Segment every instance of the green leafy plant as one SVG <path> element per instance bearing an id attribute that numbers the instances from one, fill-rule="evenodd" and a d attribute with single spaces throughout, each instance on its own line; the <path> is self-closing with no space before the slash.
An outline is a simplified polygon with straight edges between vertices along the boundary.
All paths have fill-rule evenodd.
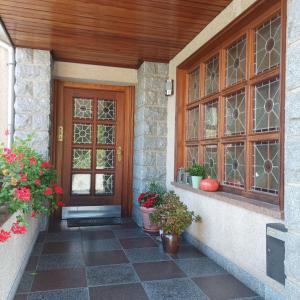
<path id="1" fill-rule="evenodd" d="M 188 168 L 188 173 L 189 171 L 190 176 L 198 176 L 204 178 L 205 178 L 206 174 L 205 167 L 202 165 L 199 164 L 196 164 L 192 165 L 192 166 Z"/>
<path id="2" fill-rule="evenodd" d="M 187 207 L 184 203 L 180 201 L 179 197 L 173 192 L 163 194 L 162 204 L 157 208 L 155 212 L 150 215 L 150 218 L 152 222 L 160 226 L 164 233 L 165 234 L 174 234 L 181 235 L 184 231 L 193 221 L 198 222 L 202 221 L 200 215 L 195 215 L 193 211 L 189 211 Z"/>
<path id="3" fill-rule="evenodd" d="M 154 193 L 159 195 L 161 196 L 166 193 L 166 191 L 165 187 L 160 184 L 155 182 L 151 182 L 148 187 L 148 192 Z"/>

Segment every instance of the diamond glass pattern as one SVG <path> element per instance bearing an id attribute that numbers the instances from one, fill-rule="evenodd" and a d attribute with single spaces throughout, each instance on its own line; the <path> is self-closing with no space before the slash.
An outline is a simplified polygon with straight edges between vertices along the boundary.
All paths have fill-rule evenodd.
<path id="1" fill-rule="evenodd" d="M 116 152 L 112 149 L 97 149 L 96 154 L 96 169 L 113 169 L 114 167 L 114 152 Z"/>
<path id="2" fill-rule="evenodd" d="M 279 15 L 264 24 L 256 30 L 256 42 L 255 57 L 255 61 L 256 73 L 259 73 L 272 67 L 280 64 L 280 59 L 281 55 L 280 51 L 281 35 L 281 18 Z"/>
<path id="3" fill-rule="evenodd" d="M 187 147 L 186 156 L 187 154 L 186 163 L 187 163 L 187 167 L 189 167 L 196 163 L 198 163 L 198 146 L 190 146 L 192 147 Z"/>
<path id="4" fill-rule="evenodd" d="M 76 144 L 91 144 L 92 142 L 92 125 L 90 124 L 74 124 L 73 127 L 73 143 Z"/>
<path id="5" fill-rule="evenodd" d="M 98 120 L 115 120 L 116 110 L 115 100 L 98 100 L 97 115 Z"/>
<path id="6" fill-rule="evenodd" d="M 279 183 L 279 145 L 278 141 L 268 141 L 264 142 L 258 142 L 254 143 L 254 149 L 253 184 L 253 189 L 256 190 L 276 194 L 278 193 Z"/>
<path id="7" fill-rule="evenodd" d="M 90 194 L 91 184 L 91 174 L 73 174 L 72 177 L 72 194 L 83 195 L 88 195 Z"/>
<path id="8" fill-rule="evenodd" d="M 241 91 L 236 93 L 225 98 L 226 105 L 225 110 L 226 110 L 225 115 L 225 134 L 227 135 L 231 135 L 244 134 L 245 130 L 245 91 Z"/>
<path id="9" fill-rule="evenodd" d="M 96 174 L 96 180 L 95 189 L 95 193 L 98 195 L 113 195 L 114 193 L 114 175 L 112 174 Z"/>
<path id="10" fill-rule="evenodd" d="M 113 125 L 109 125 L 99 124 L 101 125 L 97 125 L 97 142 L 98 144 L 102 144 L 111 145 L 115 143 L 115 126 Z"/>
<path id="11" fill-rule="evenodd" d="M 194 72 L 189 73 L 189 86 L 188 97 L 188 101 L 191 102 L 199 99 L 199 66 L 198 68 L 193 71 Z"/>
<path id="12" fill-rule="evenodd" d="M 91 119 L 93 115 L 93 99 L 79 98 L 74 98 L 73 101 L 73 114 L 74 118 L 85 119 Z"/>
<path id="13" fill-rule="evenodd" d="M 226 72 L 226 86 L 229 86 L 234 84 L 245 79 L 246 63 L 246 40 L 244 37 L 243 39 L 239 41 L 229 48 L 227 50 Z"/>
<path id="14" fill-rule="evenodd" d="M 236 143 L 234 144 L 229 144 L 225 145 L 225 173 L 224 184 L 240 187 L 244 187 L 245 170 L 244 153 L 244 144 L 242 143 Z"/>
<path id="15" fill-rule="evenodd" d="M 219 89 L 219 59 L 218 55 L 207 62 L 206 64 L 205 85 L 205 94 L 208 95 L 212 93 L 217 92 Z"/>
<path id="16" fill-rule="evenodd" d="M 214 101 L 207 104 L 205 104 L 205 130 L 204 134 L 205 138 L 213 138 L 217 137 L 218 133 L 218 101 Z"/>
<path id="17" fill-rule="evenodd" d="M 199 117 L 199 109 L 198 107 L 187 111 L 188 117 L 187 135 L 187 139 L 189 140 L 193 140 L 198 139 Z"/>
<path id="18" fill-rule="evenodd" d="M 73 159 L 72 168 L 75 169 L 90 169 L 91 167 L 91 152 L 93 152 L 89 149 L 73 149 Z"/>
<path id="19" fill-rule="evenodd" d="M 254 131 L 258 132 L 261 131 L 273 131 L 279 129 L 280 113 L 280 86 L 279 79 L 275 79 L 277 80 L 272 80 L 259 84 L 255 86 L 254 112 Z"/>
<path id="20" fill-rule="evenodd" d="M 204 164 L 207 175 L 211 177 L 212 178 L 217 178 L 217 145 L 209 145 L 205 147 L 204 156 Z"/>

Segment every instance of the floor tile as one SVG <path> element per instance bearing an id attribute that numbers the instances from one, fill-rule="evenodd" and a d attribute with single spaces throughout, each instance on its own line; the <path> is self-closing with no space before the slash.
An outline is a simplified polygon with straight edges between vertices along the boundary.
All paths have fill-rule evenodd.
<path id="1" fill-rule="evenodd" d="M 127 264 L 121 265 L 102 266 L 92 267 L 88 267 L 86 273 L 87 271 L 87 276 L 88 286 L 92 286 L 112 284 L 132 283 L 139 282 L 138 278 L 131 265 Z"/>
<path id="2" fill-rule="evenodd" d="M 79 227 L 68 227 L 67 222 L 67 220 L 62 220 L 61 222 L 53 224 L 49 224 L 48 232 L 54 232 L 71 231 L 75 231 L 79 230 Z"/>
<path id="3" fill-rule="evenodd" d="M 174 259 L 180 259 L 193 258 L 204 257 L 205 255 L 197 249 L 194 247 L 190 245 L 181 245 L 178 253 L 177 254 L 172 256 Z"/>
<path id="4" fill-rule="evenodd" d="M 34 279 L 32 287 L 32 291 L 43 291 L 50 290 L 63 289 L 83 287 L 87 287 L 86 281 L 85 270 L 82 268 L 78 268 L 74 269 L 66 269 L 54 270 L 42 271 L 37 274 Z"/>
<path id="5" fill-rule="evenodd" d="M 53 242 L 45 243 L 43 249 L 42 254 L 55 254 L 72 253 L 81 252 L 82 248 L 81 247 L 81 243 L 78 241 L 69 241 L 65 242 Z"/>
<path id="6" fill-rule="evenodd" d="M 34 272 L 36 271 L 37 265 L 39 258 L 39 256 L 30 256 L 26 267 L 25 271 Z"/>
<path id="7" fill-rule="evenodd" d="M 98 230 L 96 231 L 82 231 L 81 233 L 83 241 L 84 240 L 98 240 L 111 239 L 116 238 L 111 230 Z"/>
<path id="8" fill-rule="evenodd" d="M 50 291 L 40 292 L 31 293 L 28 298 L 28 300 L 75 300 L 73 299 L 80 300 L 89 300 L 88 288 L 75 288 L 73 289 L 66 289 Z"/>
<path id="9" fill-rule="evenodd" d="M 126 256 L 122 250 L 113 250 L 109 251 L 88 252 L 84 252 L 84 260 L 86 265 L 89 266 L 105 265 L 114 264 L 128 263 L 128 260 Z"/>
<path id="10" fill-rule="evenodd" d="M 33 281 L 35 277 L 35 275 L 30 272 L 25 271 L 22 276 L 17 292 L 18 293 L 25 293 L 30 291 L 32 286 Z"/>
<path id="11" fill-rule="evenodd" d="M 32 256 L 38 256 L 42 253 L 43 247 L 43 243 L 35 243 L 35 244 L 31 253 Z"/>
<path id="12" fill-rule="evenodd" d="M 118 299 L 123 300 L 148 300 L 148 298 L 141 284 L 139 283 L 133 283 L 135 284 L 130 284 L 114 285 L 97 287 L 93 287 L 89 289 L 90 299 L 93 300 L 114 300 Z"/>
<path id="13" fill-rule="evenodd" d="M 207 298 L 201 291 L 190 279 L 184 278 L 174 279 L 145 282 L 143 284 L 145 290 L 150 300 L 164 300 L 168 299 L 177 300 L 206 300 Z"/>
<path id="14" fill-rule="evenodd" d="M 79 231 L 78 230 L 76 231 L 72 231 L 54 232 L 48 233 L 46 240 L 48 242 L 56 242 L 75 241 L 79 241 L 81 240 L 81 236 Z"/>
<path id="15" fill-rule="evenodd" d="M 136 263 L 140 262 L 159 261 L 163 261 L 170 260 L 169 256 L 163 252 L 162 248 L 156 247 L 152 247 L 148 248 L 140 248 L 126 249 L 125 252 L 130 262 Z"/>
<path id="16" fill-rule="evenodd" d="M 121 246 L 121 245 L 118 239 L 108 239 L 106 240 L 87 240 L 82 242 L 83 250 L 83 251 L 87 252 L 98 251 L 120 250 Z"/>
<path id="17" fill-rule="evenodd" d="M 129 238 L 144 237 L 148 237 L 149 235 L 145 233 L 142 229 L 136 228 L 132 229 L 125 229 L 113 230 L 113 232 L 117 238 Z"/>
<path id="18" fill-rule="evenodd" d="M 145 238 L 134 238 L 120 239 L 120 243 L 121 243 L 124 249 L 138 248 L 153 247 L 157 247 L 157 245 L 152 238 L 148 237 L 143 237 Z"/>
<path id="19" fill-rule="evenodd" d="M 27 298 L 28 294 L 16 294 L 14 298 L 14 300 L 27 300 Z"/>
<path id="20" fill-rule="evenodd" d="M 137 263 L 133 264 L 134 267 L 137 273 L 142 281 L 154 280 L 167 279 L 183 277 L 187 277 L 186 276 L 178 267 L 173 261 L 161 261 L 159 262 Z"/>
<path id="21" fill-rule="evenodd" d="M 230 275 L 222 275 L 220 276 L 214 276 L 195 278 L 193 279 L 203 292 L 212 300 L 224 300 L 240 298 L 257 296 L 256 294 L 239 281 L 234 277 Z"/>
<path id="22" fill-rule="evenodd" d="M 46 231 L 43 231 L 39 232 L 36 242 L 37 243 L 43 243 L 45 240 L 47 233 Z"/>
<path id="23" fill-rule="evenodd" d="M 76 268 L 85 266 L 84 265 L 83 257 L 80 253 L 76 254 L 64 254 L 44 255 L 40 256 L 40 259 L 38 265 L 38 271 L 56 269 Z"/>
<path id="24" fill-rule="evenodd" d="M 208 258 L 206 257 L 200 257 L 202 258 L 190 259 L 181 259 L 175 260 L 176 264 L 189 276 L 193 277 L 204 276 L 218 275 L 227 274 L 227 272 L 221 267 Z"/>

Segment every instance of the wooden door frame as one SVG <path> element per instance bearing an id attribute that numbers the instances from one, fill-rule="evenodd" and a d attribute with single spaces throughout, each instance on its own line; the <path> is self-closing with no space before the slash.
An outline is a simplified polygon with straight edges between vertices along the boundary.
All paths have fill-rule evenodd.
<path id="1" fill-rule="evenodd" d="M 64 88 L 87 89 L 92 90 L 121 92 L 124 93 L 125 99 L 125 113 L 124 122 L 129 130 L 124 130 L 123 167 L 123 172 L 122 195 L 121 197 L 122 217 L 130 217 L 132 212 L 132 202 L 133 198 L 132 194 L 133 172 L 133 152 L 134 130 L 134 98 L 135 86 L 122 86 L 112 85 L 96 84 L 54 80 L 53 98 L 52 117 L 51 142 L 51 147 L 50 151 L 51 155 L 51 161 L 57 170 L 60 184 L 63 173 L 62 164 L 63 158 L 63 142 L 58 142 L 58 130 L 59 126 L 65 127 L 63 114 L 64 114 L 63 103 L 64 105 Z M 57 216 L 55 217 L 61 217 L 61 211 Z"/>

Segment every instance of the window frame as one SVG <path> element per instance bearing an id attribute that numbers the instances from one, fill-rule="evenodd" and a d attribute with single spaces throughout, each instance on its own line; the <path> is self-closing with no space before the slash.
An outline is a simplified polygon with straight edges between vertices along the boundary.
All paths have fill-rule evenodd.
<path id="1" fill-rule="evenodd" d="M 186 166 L 186 147 L 191 146 L 198 146 L 198 162 L 204 163 L 205 145 L 218 145 L 218 177 L 222 183 L 224 177 L 225 143 L 244 142 L 245 146 L 245 188 L 232 187 L 227 185 L 221 185 L 221 190 L 277 205 L 283 210 L 283 199 L 284 181 L 283 177 L 284 163 L 284 116 L 285 62 L 286 12 L 286 5 L 284 0 L 271 0 L 268 5 L 262 1 L 253 5 L 244 13 L 203 46 L 177 68 L 176 128 L 175 159 L 175 176 L 179 167 Z M 254 141 L 274 141 L 279 140 L 280 162 L 278 196 L 251 189 L 253 180 L 252 172 L 253 166 L 253 155 Z M 256 84 L 274 79 L 280 77 L 280 127 L 279 131 L 261 132 L 252 132 L 253 126 L 254 89 Z M 266 71 L 255 74 L 255 30 L 278 14 L 281 16 L 281 60 L 279 66 L 275 66 Z M 246 102 L 245 107 L 245 135 L 225 135 L 225 97 L 241 90 L 245 91 Z M 246 37 L 246 64 L 245 79 L 234 84 L 226 86 L 226 50 L 240 40 Z M 205 63 L 215 56 L 219 54 L 219 91 L 205 96 Z M 205 104 L 218 100 L 218 138 L 204 138 Z M 188 141 L 186 137 L 186 111 L 199 106 L 199 133 L 198 140 Z M 200 98 L 193 101 L 188 102 L 188 74 L 196 69 L 199 66 L 199 92 Z"/>

